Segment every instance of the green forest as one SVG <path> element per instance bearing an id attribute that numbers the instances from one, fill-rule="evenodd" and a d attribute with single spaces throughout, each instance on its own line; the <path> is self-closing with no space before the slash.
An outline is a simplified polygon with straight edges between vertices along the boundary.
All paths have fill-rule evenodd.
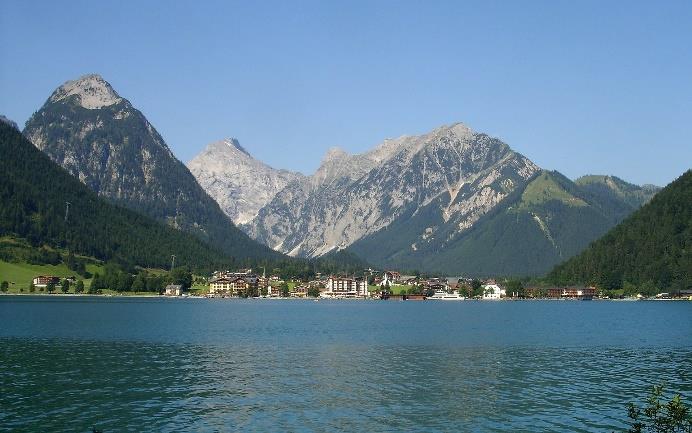
<path id="1" fill-rule="evenodd" d="M 578 283 L 589 283 L 606 290 L 623 288 L 628 292 L 639 292 L 645 294 L 653 294 L 663 291 L 677 292 L 680 290 L 692 288 L 692 170 L 688 171 L 655 195 L 652 200 L 598 240 L 592 243 L 585 251 L 562 264 L 558 265 L 547 277 L 552 283 L 562 285 Z"/>

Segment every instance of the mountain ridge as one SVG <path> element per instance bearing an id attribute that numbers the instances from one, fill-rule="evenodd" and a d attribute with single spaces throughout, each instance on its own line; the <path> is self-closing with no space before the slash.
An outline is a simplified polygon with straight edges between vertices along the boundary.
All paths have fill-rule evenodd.
<path id="1" fill-rule="evenodd" d="M 234 257 L 279 257 L 280 254 L 252 240 L 239 230 L 221 210 L 218 205 L 199 185 L 186 166 L 177 160 L 164 140 L 143 114 L 126 99 L 117 94 L 103 78 L 95 74 L 90 74 L 62 84 L 53 92 L 46 102 L 27 122 L 23 133 L 34 145 L 99 195 L 111 201 L 147 215 L 174 227 L 191 233 Z"/>
<path id="2" fill-rule="evenodd" d="M 526 180 L 538 167 L 522 155 L 513 151 L 505 144 L 484 134 L 475 133 L 461 122 L 439 127 L 426 134 L 387 140 L 369 151 L 361 154 L 349 155 L 341 151 L 329 151 L 318 170 L 302 182 L 292 183 L 263 208 L 251 223 L 243 226 L 253 237 L 290 255 L 314 257 L 336 249 L 343 249 L 364 236 L 385 227 L 400 216 L 405 215 L 412 204 L 417 208 L 424 207 L 444 194 L 447 198 L 438 204 L 443 207 L 445 223 L 459 224 L 461 229 L 465 228 L 502 198 L 507 192 Z"/>
<path id="3" fill-rule="evenodd" d="M 293 180 L 302 177 L 302 174 L 280 169 L 275 169 L 251 156 L 249 152 L 241 146 L 237 139 L 223 139 L 209 144 L 187 164 L 190 171 L 199 183 L 220 206 L 224 213 L 237 224 L 243 224 L 255 217 L 260 208 L 264 206 L 271 198 Z"/>
<path id="4" fill-rule="evenodd" d="M 441 248 L 433 246 L 421 251 L 425 246 L 419 243 L 416 250 L 407 247 L 415 234 L 425 223 L 412 218 L 362 239 L 347 249 L 377 265 L 389 265 L 406 269 L 417 269 L 421 267 L 432 272 L 480 277 L 542 275 L 563 260 L 574 255 L 625 217 L 636 208 L 617 201 L 591 194 L 588 190 L 583 190 L 569 179 L 556 171 L 540 170 L 525 185 L 515 190 L 482 217 L 468 230 L 451 238 L 449 243 Z M 393 243 L 387 230 L 398 232 L 397 239 Z M 447 236 L 449 232 L 443 232 L 439 235 Z"/>

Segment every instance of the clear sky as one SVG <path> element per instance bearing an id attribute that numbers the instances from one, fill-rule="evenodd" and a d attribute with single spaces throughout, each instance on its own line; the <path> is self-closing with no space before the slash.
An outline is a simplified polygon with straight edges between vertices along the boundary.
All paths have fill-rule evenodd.
<path id="1" fill-rule="evenodd" d="M 477 131 L 497 136 L 544 168 L 555 169 L 572 178 L 585 174 L 613 174 L 635 183 L 666 184 L 692 166 L 692 1 L 452 1 L 246 1 L 242 2 L 162 1 L 4 1 L 0 2 L 0 112 L 22 125 L 59 84 L 87 73 L 99 73 L 148 117 L 180 159 L 186 162 L 210 142 L 233 135 L 251 154 L 275 167 L 313 173 L 328 148 L 336 145 L 352 153 L 364 152 L 389 137 L 426 132 L 440 125 L 460 121 Z"/>

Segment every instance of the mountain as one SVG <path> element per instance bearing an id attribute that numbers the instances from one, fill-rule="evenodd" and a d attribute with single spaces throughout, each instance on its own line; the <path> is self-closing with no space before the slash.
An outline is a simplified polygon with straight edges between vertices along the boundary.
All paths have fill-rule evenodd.
<path id="1" fill-rule="evenodd" d="M 157 131 L 129 101 L 117 94 L 110 84 L 98 75 L 86 75 L 76 80 L 67 82 L 55 90 L 38 112 L 29 119 L 23 133 L 34 145 L 99 195 L 116 204 L 122 205 L 192 234 L 234 257 L 278 257 L 278 254 L 253 241 L 240 231 L 221 210 L 216 202 L 201 188 L 191 173 L 173 154 Z"/>
<path id="2" fill-rule="evenodd" d="M 199 183 L 210 196 L 214 198 L 224 212 L 237 224 L 247 223 L 255 217 L 260 209 L 264 206 L 280 191 L 292 181 L 302 178 L 301 174 L 285 170 L 277 170 L 252 157 L 239 143 L 236 139 L 227 139 L 210 144 L 200 153 L 188 163 L 188 167 Z"/>
<path id="3" fill-rule="evenodd" d="M 416 270 L 452 275 L 459 274 L 474 276 L 511 275 L 543 275 L 558 263 L 576 254 L 651 198 L 659 190 L 652 186 L 639 187 L 612 176 L 585 176 L 573 182 L 559 173 L 543 170 L 499 140 L 473 131 L 461 123 L 438 128 L 428 134 L 389 139 L 369 152 L 352 156 L 337 148 L 329 149 L 315 175 L 294 178 L 263 207 L 252 221 L 241 226 L 254 238 L 292 256 L 317 257 L 329 252 L 346 249 L 377 267 Z"/>
<path id="4" fill-rule="evenodd" d="M 657 192 L 662 188 L 656 186 L 650 185 L 637 186 L 627 182 L 615 176 L 595 175 L 587 175 L 576 179 L 575 183 L 595 195 L 599 195 L 604 199 L 612 198 L 621 200 L 632 207 L 638 208 L 647 201 Z"/>
<path id="5" fill-rule="evenodd" d="M 16 123 L 10 119 L 4 116 L 5 115 L 0 115 L 0 123 L 2 123 L 10 126 L 14 128 L 14 129 L 18 129 L 18 127 Z"/>
<path id="6" fill-rule="evenodd" d="M 372 245 L 377 249 L 385 249 L 392 245 L 408 250 L 444 248 L 450 239 L 467 230 L 508 195 L 526 183 L 540 168 L 496 138 L 473 132 L 461 123 L 438 128 L 427 134 L 387 140 L 369 153 L 350 155 L 339 149 L 331 149 L 314 175 L 293 180 L 258 212 L 258 216 L 244 227 L 253 237 L 276 249 L 291 255 L 313 257 L 344 248 L 378 231 L 387 232 L 380 240 L 386 243 Z M 354 248 L 356 253 L 369 260 L 372 252 Z"/>
<path id="7" fill-rule="evenodd" d="M 667 186 L 652 198 L 651 201 L 635 212 L 577 256 L 557 266 L 547 277 L 557 284 L 590 283 L 605 289 L 618 289 L 628 285 L 635 286 L 643 292 L 652 293 L 659 291 L 692 288 L 692 170 L 688 170 L 676 180 Z"/>
<path id="8" fill-rule="evenodd" d="M 76 254 L 83 254 L 103 260 L 111 260 L 148 267 L 169 268 L 172 253 L 177 263 L 197 268 L 208 268 L 227 261 L 222 252 L 205 244 L 193 236 L 172 228 L 132 211 L 105 201 L 38 150 L 17 129 L 0 122 L 0 170 L 3 180 L 0 185 L 0 236 L 11 235 L 25 238 L 34 246 L 46 245 L 68 249 Z"/>
<path id="9" fill-rule="evenodd" d="M 614 194 L 595 194 L 573 182 L 559 173 L 541 170 L 526 183 L 517 188 L 466 231 L 454 233 L 447 229 L 437 234 L 447 242 L 417 242 L 416 236 L 431 219 L 440 219 L 439 211 L 435 208 L 389 227 L 355 243 L 348 249 L 377 265 L 387 265 L 408 269 L 418 269 L 451 275 L 484 276 L 506 275 L 511 276 L 538 275 L 544 274 L 561 261 L 576 254 L 636 209 L 656 192 L 641 193 L 633 186 L 632 191 L 641 201 L 626 202 Z M 407 247 L 416 241 L 416 249 Z"/>

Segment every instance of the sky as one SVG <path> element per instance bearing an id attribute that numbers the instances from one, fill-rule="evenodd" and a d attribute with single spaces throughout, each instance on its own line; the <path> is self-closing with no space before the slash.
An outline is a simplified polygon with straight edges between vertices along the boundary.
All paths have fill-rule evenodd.
<path id="1" fill-rule="evenodd" d="M 234 136 L 253 156 L 273 166 L 313 174 L 328 148 L 337 146 L 353 154 L 368 151 L 386 138 L 425 133 L 440 125 L 462 122 L 476 131 L 498 137 L 545 169 L 558 170 L 572 179 L 585 174 L 611 174 L 637 184 L 667 184 L 692 166 L 692 3 L 688 1 L 442 1 L 183 1 L 29 1 L 0 0 L 0 112 L 22 126 L 60 84 L 88 73 L 99 73 L 150 120 L 180 160 L 187 162 L 211 142 Z"/>

